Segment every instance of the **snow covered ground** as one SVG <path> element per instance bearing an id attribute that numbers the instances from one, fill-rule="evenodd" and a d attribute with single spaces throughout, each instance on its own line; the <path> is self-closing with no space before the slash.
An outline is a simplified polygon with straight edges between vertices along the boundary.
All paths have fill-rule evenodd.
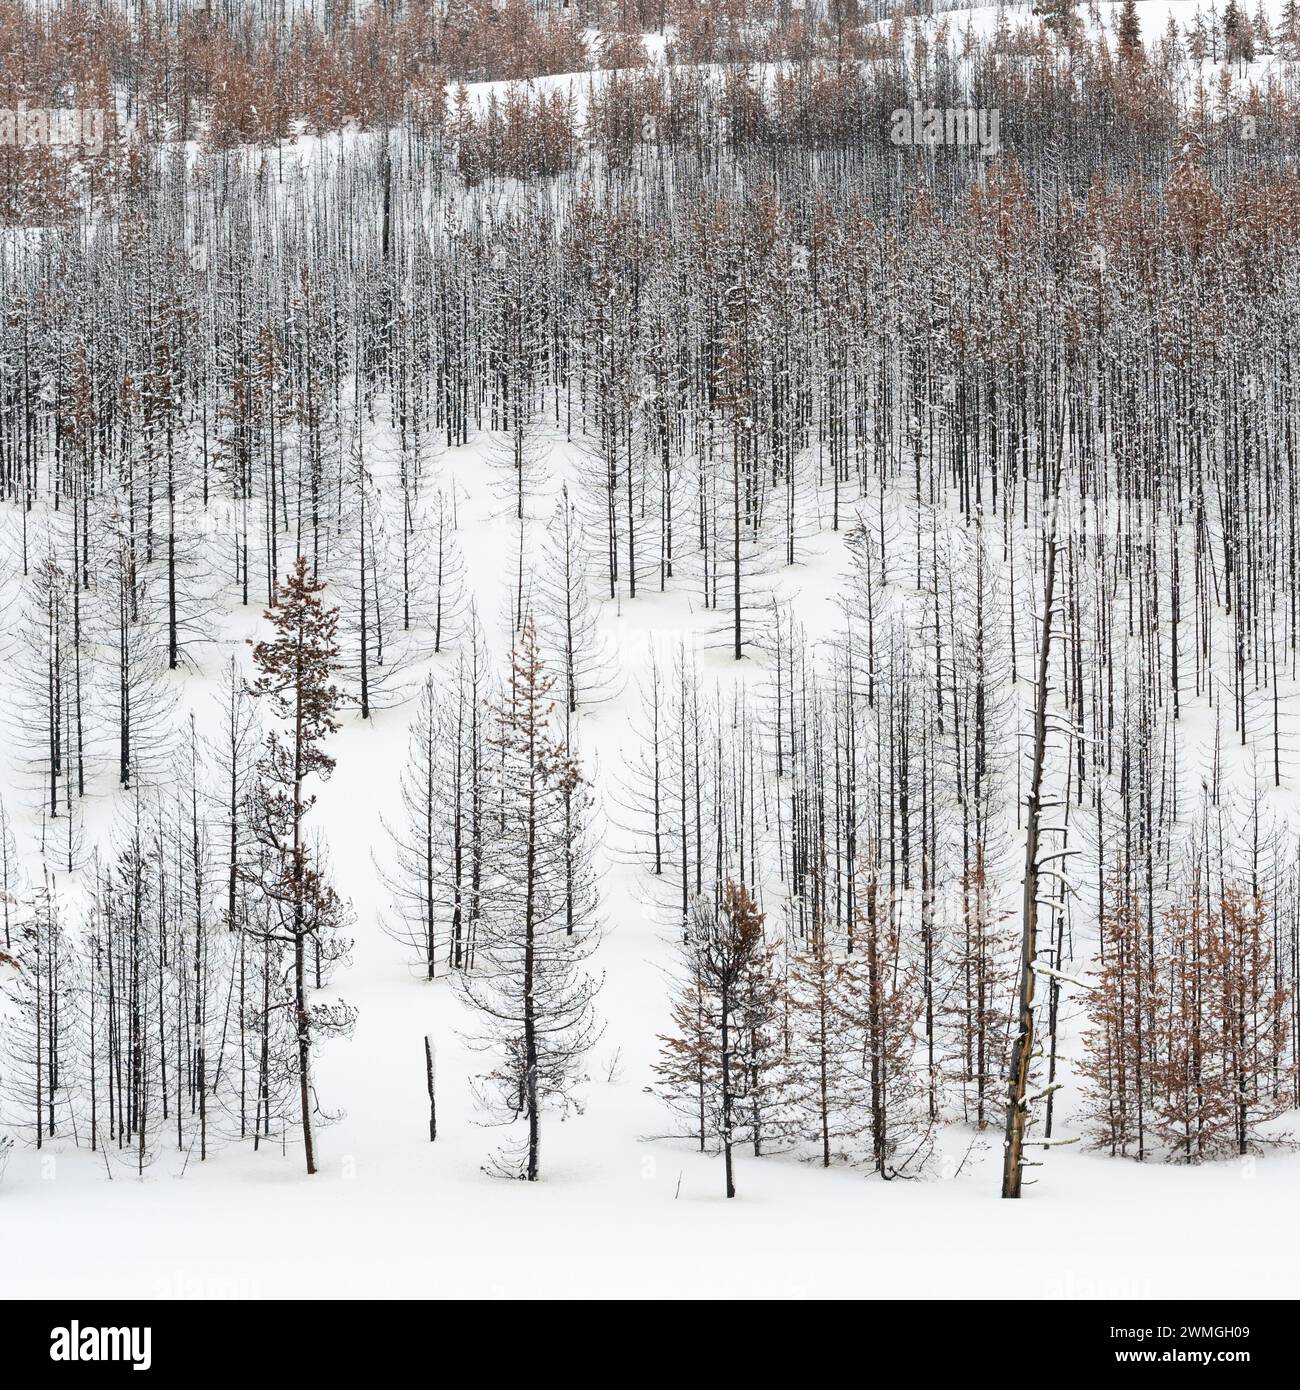
<path id="1" fill-rule="evenodd" d="M 226 1154 L 179 1182 L 156 1172 L 143 1183 L 117 1181 L 67 1163 L 56 1180 L 42 1181 L 31 1154 L 15 1157 L 4 1194 L 5 1247 L 14 1254 L 0 1288 L 6 1296 L 230 1297 L 992 1297 L 1012 1280 L 1019 1296 L 1048 1299 L 1200 1297 L 1295 1298 L 1300 1282 L 1285 1234 L 1300 1216 L 1300 1160 L 1271 1157 L 1252 1166 L 1150 1167 L 1061 1151 L 1021 1203 L 999 1201 L 997 1154 L 969 1163 L 958 1178 L 885 1184 L 844 1169 L 825 1172 L 778 1158 L 738 1162 L 739 1199 L 723 1199 L 719 1164 L 672 1145 L 641 1143 L 620 1129 L 620 1119 L 655 1121 L 633 1078 L 593 1088 L 588 1116 L 547 1133 L 548 1176 L 538 1185 L 502 1182 L 478 1173 L 483 1134 L 461 1128 L 465 1115 L 449 1102 L 445 1134 L 432 1147 L 420 1136 L 422 1078 L 413 1044 L 410 1077 L 367 1078 L 368 1094 L 351 1094 L 352 1116 L 325 1138 L 322 1172 L 305 1180 L 295 1155 L 274 1164 Z M 371 1128 L 386 1103 L 410 1110 L 410 1134 Z M 360 1056 L 383 1029 L 373 1014 L 352 1046 Z M 427 1004 L 391 1006 L 418 1026 Z M 373 1007 L 394 994 L 355 992 Z"/>

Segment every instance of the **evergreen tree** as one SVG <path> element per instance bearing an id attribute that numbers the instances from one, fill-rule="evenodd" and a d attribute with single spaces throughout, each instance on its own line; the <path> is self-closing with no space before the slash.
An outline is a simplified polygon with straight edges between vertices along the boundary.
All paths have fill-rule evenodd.
<path id="1" fill-rule="evenodd" d="M 352 1010 L 343 1003 L 309 1003 L 308 950 L 314 952 L 316 986 L 321 984 L 323 968 L 344 956 L 350 944 L 339 933 L 348 921 L 348 909 L 327 881 L 320 851 L 308 842 L 303 824 L 316 799 L 303 786 L 309 777 L 328 778 L 336 763 L 323 744 L 339 727 L 340 692 L 333 679 L 338 667 L 338 609 L 326 607 L 321 596 L 326 584 L 309 576 L 305 560 L 301 555 L 276 591 L 276 604 L 264 614 L 275 635 L 257 644 L 252 655 L 259 675 L 252 689 L 282 726 L 269 731 L 253 790 L 252 827 L 262 854 L 249 870 L 255 890 L 264 900 L 268 914 L 259 932 L 264 948 L 272 944 L 287 947 L 292 957 L 292 1001 L 301 1125 L 307 1174 L 317 1172 L 312 1118 L 316 1105 L 311 1076 L 312 1049 L 323 1038 L 348 1032 L 355 1018 Z"/>

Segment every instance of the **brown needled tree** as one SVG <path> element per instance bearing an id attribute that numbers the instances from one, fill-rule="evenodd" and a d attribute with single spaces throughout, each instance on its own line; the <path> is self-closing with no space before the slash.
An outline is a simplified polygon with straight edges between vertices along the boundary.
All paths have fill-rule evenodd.
<path id="1" fill-rule="evenodd" d="M 764 939 L 764 916 L 747 886 L 728 880 L 717 905 L 697 898 L 682 950 L 687 968 L 683 989 L 672 1010 L 679 1035 L 662 1038 L 661 1059 L 657 1067 L 660 1092 L 673 1107 L 697 1117 L 701 1148 L 714 1144 L 724 1157 L 726 1197 L 735 1198 L 733 1151 L 744 1100 L 752 1097 L 754 1045 L 747 1019 L 752 999 L 771 994 L 774 947 Z"/>
<path id="2" fill-rule="evenodd" d="M 263 854 L 252 874 L 269 907 L 267 935 L 292 951 L 292 1000 L 301 1119 L 307 1173 L 316 1172 L 312 1119 L 313 1102 L 310 1069 L 313 1041 L 323 1035 L 347 1032 L 353 1021 L 353 1012 L 343 1004 L 309 1007 L 306 961 L 309 940 L 314 948 L 316 981 L 319 986 L 323 964 L 337 960 L 348 947 L 335 933 L 347 920 L 347 908 L 323 876 L 318 850 L 305 843 L 303 823 L 316 798 L 303 792 L 306 777 L 328 778 L 336 762 L 323 748 L 325 738 L 340 728 L 336 715 L 342 696 L 333 682 L 339 655 L 336 637 L 338 610 L 322 603 L 323 582 L 309 576 L 305 559 L 299 556 L 285 581 L 276 588 L 276 603 L 265 615 L 276 635 L 256 646 L 253 654 L 259 675 L 252 688 L 288 730 L 273 729 L 268 735 L 253 794 L 253 826 Z"/>

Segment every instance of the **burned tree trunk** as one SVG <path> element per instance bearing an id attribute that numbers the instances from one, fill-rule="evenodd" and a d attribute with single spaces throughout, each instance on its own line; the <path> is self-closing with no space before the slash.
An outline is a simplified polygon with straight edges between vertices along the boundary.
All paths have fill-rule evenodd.
<path id="1" fill-rule="evenodd" d="M 1010 1055 L 1002 1198 L 1020 1198 L 1021 1192 L 1025 1139 L 1028 1116 L 1028 1084 L 1034 1045 L 1034 1003 L 1038 921 L 1041 796 L 1047 737 L 1050 655 L 1057 558 L 1057 531 L 1059 507 L 1059 476 L 1053 496 L 1046 548 L 1046 568 L 1035 696 L 1031 777 L 1027 800 L 1026 852 L 1023 896 L 1020 983 L 1016 1033 Z"/>

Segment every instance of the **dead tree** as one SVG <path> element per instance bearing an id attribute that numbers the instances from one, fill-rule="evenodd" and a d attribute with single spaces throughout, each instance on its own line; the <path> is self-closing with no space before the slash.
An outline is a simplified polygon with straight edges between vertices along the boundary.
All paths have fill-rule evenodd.
<path id="1" fill-rule="evenodd" d="M 1044 602 L 1041 616 L 1032 737 L 1032 763 L 1027 801 L 1026 850 L 1023 896 L 1020 981 L 1016 1031 L 1010 1055 L 1002 1192 L 1003 1198 L 1020 1198 L 1027 1130 L 1029 1126 L 1029 1082 L 1034 1049 L 1034 1002 L 1038 948 L 1038 913 L 1043 865 L 1040 850 L 1043 774 L 1046 761 L 1049 717 L 1048 699 L 1051 643 L 1057 634 L 1053 628 L 1060 490 L 1060 464 L 1058 455 L 1055 485 L 1051 496 L 1045 554 Z"/>

